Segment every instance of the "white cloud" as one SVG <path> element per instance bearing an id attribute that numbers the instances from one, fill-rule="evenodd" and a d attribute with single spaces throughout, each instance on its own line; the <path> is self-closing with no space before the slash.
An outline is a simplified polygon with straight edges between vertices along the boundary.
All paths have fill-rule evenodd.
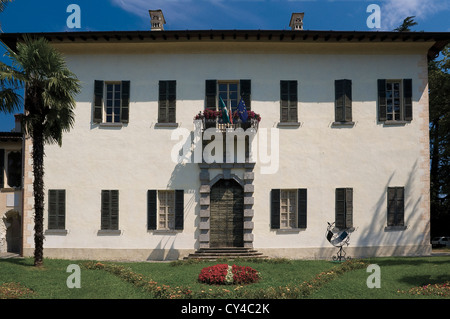
<path id="1" fill-rule="evenodd" d="M 410 16 L 415 16 L 415 22 L 420 22 L 417 20 L 423 20 L 442 10 L 450 8 L 450 4 L 448 1 L 426 0 L 386 0 L 382 2 L 381 11 L 381 26 L 383 30 L 392 30 L 401 25 L 404 19 Z"/>

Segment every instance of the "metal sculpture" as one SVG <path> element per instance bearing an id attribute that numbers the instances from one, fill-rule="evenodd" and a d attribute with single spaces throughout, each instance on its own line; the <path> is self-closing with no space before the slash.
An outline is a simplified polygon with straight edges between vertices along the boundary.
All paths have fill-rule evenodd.
<path id="1" fill-rule="evenodd" d="M 349 229 L 341 229 L 337 230 L 334 226 L 335 222 L 330 224 L 328 221 L 328 225 L 326 235 L 327 240 L 334 246 L 339 248 L 337 254 L 331 258 L 335 261 L 344 261 L 351 258 L 350 256 L 346 256 L 345 250 L 343 249 L 344 245 L 348 246 L 350 238 L 350 233 Z"/>

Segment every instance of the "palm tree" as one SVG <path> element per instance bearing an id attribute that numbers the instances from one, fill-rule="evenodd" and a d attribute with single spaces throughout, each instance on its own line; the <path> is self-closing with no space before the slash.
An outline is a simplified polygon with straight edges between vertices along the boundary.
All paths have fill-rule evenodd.
<path id="1" fill-rule="evenodd" d="M 418 23 L 414 21 L 415 16 L 410 16 L 406 18 L 405 18 L 402 24 L 393 31 L 400 32 L 409 32 L 411 31 L 411 27 L 417 25 Z"/>
<path id="2" fill-rule="evenodd" d="M 75 95 L 80 92 L 81 86 L 76 76 L 67 67 L 62 54 L 49 45 L 48 41 L 43 38 L 33 39 L 25 36 L 23 41 L 19 41 L 15 51 L 5 46 L 6 54 L 11 60 L 11 66 L 0 63 L 0 79 L 3 84 L 7 83 L 16 89 L 21 85 L 24 90 L 24 113 L 22 124 L 26 134 L 32 138 L 33 175 L 34 173 L 33 189 L 35 216 L 34 220 L 35 242 L 34 262 L 35 266 L 41 266 L 43 262 L 43 242 L 44 238 L 43 227 L 44 197 L 44 145 L 54 143 L 62 144 L 62 134 L 73 126 L 74 121 Z M 1 98 L 0 110 L 12 110 L 16 108 L 19 97 L 12 97 L 14 91 L 10 90 L 9 99 Z M 4 91 L 2 86 L 2 95 Z"/>

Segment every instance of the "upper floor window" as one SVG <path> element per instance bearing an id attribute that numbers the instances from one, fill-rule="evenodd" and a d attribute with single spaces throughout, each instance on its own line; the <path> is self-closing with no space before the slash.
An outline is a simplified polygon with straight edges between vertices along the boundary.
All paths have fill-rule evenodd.
<path id="1" fill-rule="evenodd" d="M 337 124 L 348 123 L 352 123 L 352 80 L 335 80 L 335 122 Z"/>
<path id="2" fill-rule="evenodd" d="M 413 116 L 412 107 L 412 79 L 394 80 L 379 79 L 378 82 L 378 115 L 379 121 L 386 122 L 394 122 L 411 121 Z"/>
<path id="3" fill-rule="evenodd" d="M 158 119 L 158 123 L 176 123 L 176 81 L 159 81 L 159 96 Z"/>
<path id="4" fill-rule="evenodd" d="M 22 151 L 8 151 L 4 149 L 0 149 L 0 188 L 9 187 L 17 187 L 17 188 L 22 186 Z"/>
<path id="5" fill-rule="evenodd" d="M 236 110 L 240 100 L 242 98 L 244 101 L 247 111 L 251 111 L 251 80 L 240 80 L 226 81 L 210 80 L 206 80 L 205 85 L 205 108 L 216 110 L 218 110 L 218 105 L 219 97 L 221 97 L 224 102 L 227 106 L 231 106 L 232 111 Z"/>
<path id="6" fill-rule="evenodd" d="M 280 81 L 280 122 L 284 122 L 297 123 L 298 121 L 298 85 L 297 81 L 293 80 L 294 81 Z"/>
<path id="7" fill-rule="evenodd" d="M 128 123 L 129 117 L 129 105 L 130 81 L 107 82 L 96 80 L 94 88 L 94 100 L 93 123 Z"/>

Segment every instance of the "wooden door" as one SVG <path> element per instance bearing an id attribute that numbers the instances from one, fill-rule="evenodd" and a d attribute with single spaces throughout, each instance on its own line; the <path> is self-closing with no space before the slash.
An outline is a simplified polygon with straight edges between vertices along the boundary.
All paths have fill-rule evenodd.
<path id="1" fill-rule="evenodd" d="M 244 202 L 243 189 L 235 180 L 221 180 L 212 186 L 210 200 L 210 248 L 225 247 L 243 247 L 243 214 Z"/>

